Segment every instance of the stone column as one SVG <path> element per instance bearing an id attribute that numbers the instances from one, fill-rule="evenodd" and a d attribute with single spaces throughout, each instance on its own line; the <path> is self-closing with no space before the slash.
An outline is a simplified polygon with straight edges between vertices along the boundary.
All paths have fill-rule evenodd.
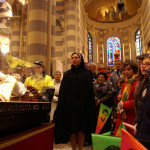
<path id="1" fill-rule="evenodd" d="M 77 51 L 76 46 L 76 25 L 77 27 L 76 22 L 76 2 L 75 0 L 69 1 L 71 0 L 66 0 L 66 15 L 65 13 L 66 17 L 66 24 L 65 22 L 66 29 L 66 69 L 69 69 L 72 62 L 71 59 L 71 55 L 72 53 Z"/>
<path id="2" fill-rule="evenodd" d="M 22 19 L 22 27 L 21 25 L 22 29 L 22 47 L 21 54 L 21 58 L 25 60 L 27 59 L 27 5 L 25 5 L 24 7 L 23 5 L 22 14 L 23 12 Z"/>
<path id="3" fill-rule="evenodd" d="M 21 17 L 19 16 L 15 16 L 11 18 L 11 35 L 10 44 L 11 42 L 10 47 L 10 54 L 15 57 L 19 58 L 20 52 L 20 33 L 21 21 Z"/>
<path id="4" fill-rule="evenodd" d="M 43 61 L 46 66 L 47 47 L 47 2 L 48 4 L 47 0 L 29 0 L 28 3 L 28 23 L 27 44 L 27 60 L 31 62 L 33 62 L 40 59 L 41 60 Z"/>
<path id="5" fill-rule="evenodd" d="M 50 14 L 51 14 L 50 19 L 50 32 L 51 30 L 50 34 L 51 32 L 50 37 L 50 43 L 51 41 L 50 50 L 51 48 L 50 54 L 51 58 L 50 59 L 51 63 L 50 65 L 51 69 L 50 72 L 51 70 L 51 75 L 53 75 L 54 65 L 55 63 L 56 65 L 56 62 L 54 58 L 55 58 L 56 49 L 55 48 L 55 43 L 56 39 L 55 41 L 56 31 L 56 0 L 49 0 L 51 1 L 50 4 L 50 9 L 51 7 Z"/>

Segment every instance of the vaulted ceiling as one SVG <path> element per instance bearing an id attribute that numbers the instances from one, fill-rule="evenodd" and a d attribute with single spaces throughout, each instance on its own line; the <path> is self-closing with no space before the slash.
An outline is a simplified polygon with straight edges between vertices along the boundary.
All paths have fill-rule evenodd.
<path id="1" fill-rule="evenodd" d="M 90 5 L 91 1 L 92 3 L 96 1 L 98 1 L 100 3 L 104 1 L 105 2 L 107 2 L 107 0 L 103 1 L 105 0 L 83 0 L 84 6 L 85 4 L 85 8 L 86 10 L 89 5 Z M 128 0 L 131 1 L 135 1 L 140 5 L 141 5 L 143 0 Z M 115 0 L 110 0 L 113 1 Z M 127 0 L 123 0 L 125 1 Z M 118 0 L 116 0 L 116 1 L 117 1 Z"/>
<path id="2" fill-rule="evenodd" d="M 105 20 L 106 16 L 104 15 L 108 15 L 107 13 L 109 12 L 111 8 L 113 8 L 116 14 L 117 16 L 118 14 L 118 18 L 120 17 L 118 12 L 117 3 L 118 0 L 84 0 L 85 9 L 87 12 L 89 17 L 94 20 L 96 21 L 103 22 L 109 22 L 109 20 Z M 123 19 L 117 20 L 116 19 L 117 23 L 119 21 L 123 21 L 130 18 L 136 14 L 138 10 L 141 6 L 142 2 L 142 0 L 122 0 L 124 3 L 124 14 L 122 13 L 123 14 L 119 13 L 123 16 Z"/>
<path id="3" fill-rule="evenodd" d="M 115 11 L 115 18 L 118 15 L 118 17 L 121 17 L 117 13 L 117 1 L 119 0 L 82 0 L 84 4 L 85 8 L 85 10 L 88 14 L 88 16 L 92 19 L 96 21 L 102 22 L 112 22 L 112 20 L 110 21 L 109 19 L 109 15 L 111 14 L 108 14 L 111 8 L 113 8 Z M 125 5 L 125 14 L 122 14 L 120 15 L 124 15 L 122 20 L 115 19 L 116 22 L 121 21 L 125 21 L 123 20 L 128 19 L 130 18 L 136 14 L 141 5 L 143 0 L 123 0 Z M 14 2 L 16 2 L 16 0 L 4 0 L 0 0 L 0 20 L 3 17 L 9 17 L 11 12 L 10 9 L 9 5 L 13 6 Z M 3 27 L 1 26 L 0 26 L 1 29 Z M 20 0 L 17 0 L 18 1 Z"/>

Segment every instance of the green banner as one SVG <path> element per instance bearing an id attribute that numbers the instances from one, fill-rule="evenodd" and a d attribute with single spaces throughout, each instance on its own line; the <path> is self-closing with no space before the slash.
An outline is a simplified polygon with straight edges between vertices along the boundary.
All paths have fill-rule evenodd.
<path id="1" fill-rule="evenodd" d="M 110 136 L 104 135 L 92 134 L 93 149 L 94 150 L 120 150 L 121 140 L 121 138 L 120 137 Z M 107 133 L 108 135 L 108 132 Z"/>
<path id="2" fill-rule="evenodd" d="M 105 135 L 109 136 L 111 133 L 111 131 L 104 133 L 101 135 Z"/>
<path id="3" fill-rule="evenodd" d="M 116 136 L 120 136 L 121 138 L 121 130 L 123 127 L 126 131 L 126 127 L 123 125 L 123 121 L 121 121 L 120 125 L 117 131 Z"/>

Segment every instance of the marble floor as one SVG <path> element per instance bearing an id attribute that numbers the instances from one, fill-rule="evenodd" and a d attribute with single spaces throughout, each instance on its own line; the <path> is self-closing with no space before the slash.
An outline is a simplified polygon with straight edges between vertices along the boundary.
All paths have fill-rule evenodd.
<path id="1" fill-rule="evenodd" d="M 72 150 L 70 141 L 68 144 L 56 144 L 58 145 L 54 144 L 53 150 Z M 84 146 L 83 150 L 93 150 L 92 146 Z"/>

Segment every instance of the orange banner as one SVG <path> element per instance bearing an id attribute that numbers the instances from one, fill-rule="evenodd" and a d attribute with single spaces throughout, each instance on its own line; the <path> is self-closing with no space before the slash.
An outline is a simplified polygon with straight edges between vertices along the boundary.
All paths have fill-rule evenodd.
<path id="1" fill-rule="evenodd" d="M 121 138 L 121 150 L 130 150 L 128 149 L 137 150 L 148 150 L 138 141 L 130 134 L 124 129 L 121 129 L 121 135 L 122 133 Z"/>
<path id="2" fill-rule="evenodd" d="M 98 119 L 95 133 L 98 134 L 99 134 L 107 120 L 111 112 L 111 109 L 107 106 L 102 103 L 101 102 L 100 109 Z"/>

